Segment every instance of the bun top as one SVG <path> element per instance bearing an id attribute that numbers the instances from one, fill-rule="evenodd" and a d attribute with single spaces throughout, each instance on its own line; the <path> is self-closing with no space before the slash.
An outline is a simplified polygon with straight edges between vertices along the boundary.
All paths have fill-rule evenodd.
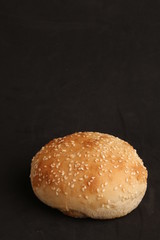
<path id="1" fill-rule="evenodd" d="M 64 137 L 55 139 L 51 141 L 40 150 L 33 159 L 32 164 L 31 176 L 33 189 L 38 193 L 38 189 L 44 188 L 42 189 L 50 188 L 50 189 L 56 197 L 53 204 L 56 207 L 65 209 L 64 207 L 69 198 L 72 202 L 72 205 L 77 204 L 77 199 L 79 199 L 79 203 L 85 204 L 86 200 L 90 204 L 90 208 L 95 208 L 105 206 L 109 208 L 111 203 L 113 204 L 117 199 L 121 199 L 121 200 L 136 196 L 142 185 L 146 184 L 147 172 L 142 161 L 137 154 L 133 147 L 126 142 L 116 137 L 106 134 L 95 132 L 79 132 Z"/>

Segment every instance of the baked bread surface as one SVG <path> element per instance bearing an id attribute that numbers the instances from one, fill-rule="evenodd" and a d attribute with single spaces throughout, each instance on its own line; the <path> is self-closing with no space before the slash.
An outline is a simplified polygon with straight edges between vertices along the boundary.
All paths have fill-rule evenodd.
<path id="1" fill-rule="evenodd" d="M 143 164 L 143 162 L 137 154 L 135 149 L 128 143 L 118 138 L 111 135 L 95 132 L 79 132 L 60 138 L 54 139 L 47 144 L 33 157 L 31 167 L 31 182 L 33 190 L 37 197 L 43 202 L 49 206 L 56 208 L 63 212 L 63 213 L 73 217 L 89 217 L 99 219 L 109 219 L 124 216 L 136 208 L 141 201 L 146 191 L 147 185 L 147 171 Z"/>

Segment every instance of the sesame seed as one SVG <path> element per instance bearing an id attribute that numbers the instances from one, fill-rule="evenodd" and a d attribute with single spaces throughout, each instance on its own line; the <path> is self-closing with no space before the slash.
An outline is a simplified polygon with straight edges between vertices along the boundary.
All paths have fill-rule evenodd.
<path id="1" fill-rule="evenodd" d="M 83 193 L 85 191 L 86 187 L 87 186 L 83 186 L 82 189 Z"/>
<path id="2" fill-rule="evenodd" d="M 85 196 L 85 199 L 88 199 L 88 196 Z"/>
<path id="3" fill-rule="evenodd" d="M 68 143 L 64 143 L 64 144 L 67 148 L 69 145 Z"/>
<path id="4" fill-rule="evenodd" d="M 82 170 L 83 172 L 84 168 L 83 167 L 79 167 L 78 170 Z"/>
<path id="5" fill-rule="evenodd" d="M 120 166 L 118 165 L 114 165 L 114 168 L 118 168 Z"/>
<path id="6" fill-rule="evenodd" d="M 107 172 L 107 169 L 102 169 L 102 172 Z"/>
<path id="7" fill-rule="evenodd" d="M 115 192 L 118 188 L 116 185 L 114 188 L 114 190 Z"/>
<path id="8" fill-rule="evenodd" d="M 74 188 L 74 184 L 71 184 L 71 188 Z"/>
<path id="9" fill-rule="evenodd" d="M 54 168 L 55 167 L 55 163 L 52 163 L 51 166 L 51 168 Z"/>
<path id="10" fill-rule="evenodd" d="M 98 198 L 97 196 L 98 200 L 99 200 L 103 198 L 103 194 L 98 194 Z"/>
<path id="11" fill-rule="evenodd" d="M 59 168 L 60 164 L 59 162 L 56 166 L 57 170 Z"/>
<path id="12" fill-rule="evenodd" d="M 84 178 L 87 179 L 89 177 L 86 175 L 84 175 Z"/>

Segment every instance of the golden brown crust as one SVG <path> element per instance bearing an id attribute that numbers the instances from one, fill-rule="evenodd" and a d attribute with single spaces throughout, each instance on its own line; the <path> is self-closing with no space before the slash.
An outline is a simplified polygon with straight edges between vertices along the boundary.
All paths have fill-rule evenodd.
<path id="1" fill-rule="evenodd" d="M 33 159 L 31 170 L 31 180 L 33 189 L 35 193 L 42 201 L 51 206 L 56 208 L 63 209 L 62 211 L 71 216 L 90 216 L 96 218 L 102 218 L 106 218 L 115 217 L 119 210 L 116 203 L 120 204 L 128 199 L 132 200 L 137 199 L 141 200 L 146 190 L 147 171 L 133 147 L 124 141 L 111 135 L 94 132 L 81 132 L 69 135 L 65 137 L 52 140 L 39 151 Z M 125 215 L 125 205 L 123 210 L 121 215 Z M 111 216 L 115 210 L 115 215 Z M 130 211 L 128 207 L 126 211 Z"/>

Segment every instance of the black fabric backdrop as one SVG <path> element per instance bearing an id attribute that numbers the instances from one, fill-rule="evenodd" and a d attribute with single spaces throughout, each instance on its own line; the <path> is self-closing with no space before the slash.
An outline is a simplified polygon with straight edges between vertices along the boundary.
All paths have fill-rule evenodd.
<path id="1" fill-rule="evenodd" d="M 33 1 L 7 1 L 1 1 L 0 14 L 0 64 L 1 98 L 0 105 L 1 115 L 0 119 L 1 147 L 0 176 L 1 180 L 0 213 L 1 221 L 0 240 L 17 239 L 43 239 L 68 239 L 72 240 L 105 239 L 156 240 L 160 239 L 160 182 L 159 178 L 160 158 L 160 142 L 159 138 L 160 132 L 160 1 L 100 1 L 96 0 L 90 1 L 51 1 L 47 2 Z M 115 135 L 127 141 L 135 147 L 149 171 L 148 186 L 147 192 L 140 206 L 127 216 L 119 219 L 102 221 L 89 219 L 75 219 L 65 216 L 58 211 L 50 208 L 41 203 L 34 195 L 31 188 L 29 176 L 31 159 L 38 150 L 46 143 L 53 138 L 65 135 L 76 131 L 97 131 Z"/>

